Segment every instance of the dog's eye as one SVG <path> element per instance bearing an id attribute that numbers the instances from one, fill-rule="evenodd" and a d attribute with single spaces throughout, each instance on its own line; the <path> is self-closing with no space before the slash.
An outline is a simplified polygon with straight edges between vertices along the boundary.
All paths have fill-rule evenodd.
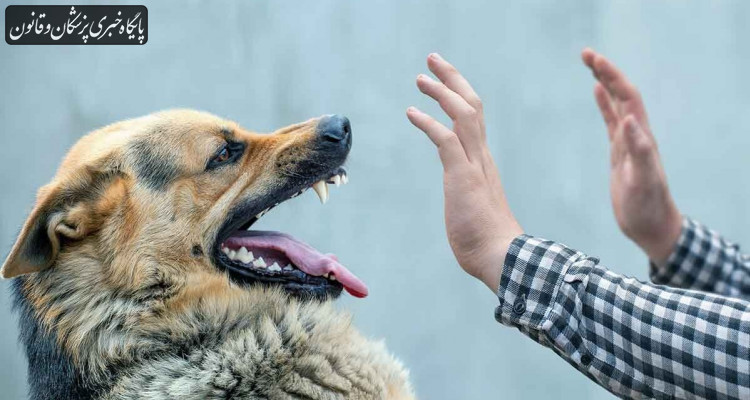
<path id="1" fill-rule="evenodd" d="M 228 142 L 213 156 L 206 167 L 206 170 L 210 170 L 235 161 L 241 158 L 245 147 L 241 142 Z"/>
<path id="2" fill-rule="evenodd" d="M 214 157 L 213 161 L 218 163 L 222 163 L 227 161 L 229 159 L 231 154 L 229 148 L 225 147 Z"/>

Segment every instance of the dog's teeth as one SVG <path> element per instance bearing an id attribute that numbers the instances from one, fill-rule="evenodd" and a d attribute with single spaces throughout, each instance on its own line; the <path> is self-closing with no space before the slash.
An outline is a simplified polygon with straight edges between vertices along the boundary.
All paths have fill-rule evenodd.
<path id="1" fill-rule="evenodd" d="M 230 249 L 226 247 L 224 247 L 223 246 L 222 251 L 224 254 L 229 255 L 230 251 Z"/>
<path id="2" fill-rule="evenodd" d="M 340 186 L 341 182 L 341 176 L 337 175 L 336 174 L 333 178 L 333 182 L 337 187 Z"/>
<path id="3" fill-rule="evenodd" d="M 349 180 L 347 175 L 346 174 L 342 174 L 341 180 L 343 184 L 347 184 Z"/>
<path id="4" fill-rule="evenodd" d="M 291 264 L 287 264 L 283 269 L 283 270 L 288 271 L 289 271 L 293 270 L 293 268 Z"/>
<path id="5" fill-rule="evenodd" d="M 259 259 L 254 260 L 252 264 L 256 267 L 259 268 L 266 268 L 267 265 L 266 264 L 262 257 L 257 258 Z"/>
<path id="6" fill-rule="evenodd" d="M 242 263 L 248 264 L 252 262 L 253 261 L 253 257 L 252 253 L 248 251 L 245 247 L 241 247 L 237 254 L 237 256 Z"/>
<path id="7" fill-rule="evenodd" d="M 233 260 L 235 260 L 237 255 L 237 252 L 234 250 L 230 250 L 228 254 L 228 257 Z"/>
<path id="8" fill-rule="evenodd" d="M 336 281 L 336 279 L 335 275 L 331 274 L 329 278 L 331 281 Z"/>
<path id="9" fill-rule="evenodd" d="M 327 273 L 322 276 L 325 278 L 329 278 L 329 273 Z"/>
<path id="10" fill-rule="evenodd" d="M 277 272 L 281 271 L 281 267 L 277 264 L 279 263 L 274 262 L 269 268 L 268 266 L 268 270 L 273 272 Z"/>
<path id="11" fill-rule="evenodd" d="M 313 188 L 317 194 L 322 204 L 326 203 L 328 199 L 328 188 L 326 182 L 322 180 L 320 180 L 313 185 Z"/>

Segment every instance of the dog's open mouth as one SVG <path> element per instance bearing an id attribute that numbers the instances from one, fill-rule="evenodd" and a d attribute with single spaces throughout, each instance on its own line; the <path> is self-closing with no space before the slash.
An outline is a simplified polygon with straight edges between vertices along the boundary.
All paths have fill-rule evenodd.
<path id="1" fill-rule="evenodd" d="M 214 255 L 218 265 L 227 270 L 233 279 L 244 284 L 253 284 L 280 285 L 287 291 L 299 296 L 319 298 L 337 297 L 343 289 L 355 297 L 366 297 L 369 291 L 364 283 L 338 262 L 337 258 L 331 254 L 323 254 L 307 244 L 284 233 L 271 231 L 255 231 L 248 228 L 272 208 L 284 201 L 295 197 L 312 187 L 324 204 L 328 198 L 328 184 L 339 186 L 348 182 L 346 171 L 340 167 L 327 177 L 313 182 L 304 182 L 261 202 L 266 205 L 258 214 L 245 213 L 245 209 L 261 209 L 250 204 L 234 213 L 235 217 L 229 219 L 220 232 Z M 242 215 L 255 215 L 245 222 L 242 221 Z"/>

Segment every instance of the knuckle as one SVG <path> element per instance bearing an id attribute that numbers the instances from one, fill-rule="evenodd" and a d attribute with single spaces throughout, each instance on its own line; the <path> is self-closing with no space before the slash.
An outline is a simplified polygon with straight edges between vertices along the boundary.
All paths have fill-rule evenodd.
<path id="1" fill-rule="evenodd" d="M 483 110 L 483 103 L 481 99 L 477 96 L 473 96 L 470 100 L 469 102 L 476 110 L 481 111 Z"/>
<path id="2" fill-rule="evenodd" d="M 471 107 L 467 107 L 462 113 L 463 117 L 467 119 L 476 119 L 479 113 L 476 108 Z"/>
<path id="3" fill-rule="evenodd" d="M 642 155 L 646 155 L 650 153 L 654 150 L 654 146 L 649 142 L 651 141 L 644 140 L 639 140 L 635 145 L 635 152 Z"/>

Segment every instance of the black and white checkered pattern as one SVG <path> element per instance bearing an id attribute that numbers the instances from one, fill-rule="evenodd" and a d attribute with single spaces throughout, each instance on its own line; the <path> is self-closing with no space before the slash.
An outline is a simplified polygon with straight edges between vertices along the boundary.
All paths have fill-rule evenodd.
<path id="1" fill-rule="evenodd" d="M 632 278 L 620 276 L 599 265 L 599 261 L 559 244 L 523 234 L 513 241 L 507 255 L 498 292 L 500 305 L 496 310 L 496 319 L 503 324 L 516 327 L 536 341 L 549 347 L 586 375 L 613 393 L 624 398 L 660 398 L 750 399 L 750 303 L 744 300 L 707 293 L 644 283 Z"/>
<path id="2" fill-rule="evenodd" d="M 651 278 L 654 283 L 663 284 L 670 286 L 703 291 L 750 300 L 750 257 L 741 253 L 738 245 L 729 242 L 716 233 L 686 216 L 683 220 L 682 232 L 675 249 L 664 265 L 651 264 Z"/>

